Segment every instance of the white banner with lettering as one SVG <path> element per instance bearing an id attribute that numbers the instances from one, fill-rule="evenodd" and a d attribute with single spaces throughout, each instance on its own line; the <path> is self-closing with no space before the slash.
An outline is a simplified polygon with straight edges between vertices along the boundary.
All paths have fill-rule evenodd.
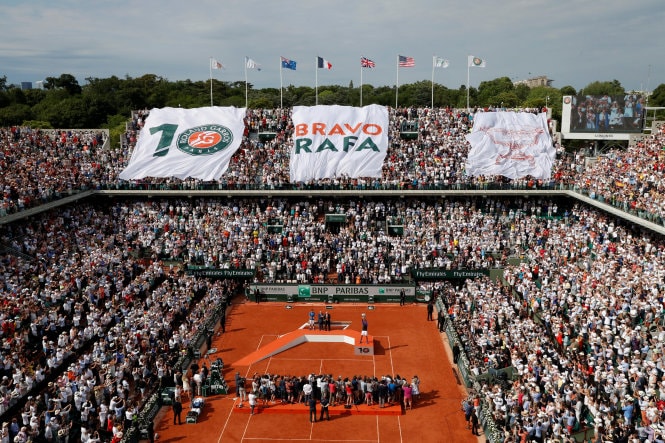
<path id="1" fill-rule="evenodd" d="M 347 106 L 321 106 L 310 107 L 298 106 L 293 108 L 292 118 L 294 126 L 293 143 L 290 155 L 290 182 L 307 182 L 312 180 L 345 176 L 353 178 L 364 177 L 381 177 L 383 164 L 388 148 L 388 136 L 389 122 L 387 109 L 383 106 L 371 105 L 360 108 Z"/>
<path id="2" fill-rule="evenodd" d="M 128 165 L 119 176 L 123 180 L 139 179 L 145 177 L 174 177 L 182 179 L 190 177 L 206 181 L 219 179 L 227 170 L 231 157 L 241 145 L 244 129 L 245 108 L 225 107 L 206 107 L 193 109 L 173 108 L 160 108 L 152 109 L 139 134 L 137 143 Z"/>
<path id="3" fill-rule="evenodd" d="M 471 146 L 466 165 L 466 173 L 471 176 L 488 176 L 499 175 L 514 179 L 529 176 L 539 179 L 547 179 L 551 177 L 552 167 L 556 154 L 549 131 L 545 113 L 536 114 L 525 112 L 480 112 L 475 114 L 472 133 L 466 136 Z"/>

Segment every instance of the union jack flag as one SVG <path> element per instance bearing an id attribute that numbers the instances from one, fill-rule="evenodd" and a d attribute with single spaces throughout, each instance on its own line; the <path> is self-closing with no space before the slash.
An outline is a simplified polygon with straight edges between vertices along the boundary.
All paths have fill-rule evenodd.
<path id="1" fill-rule="evenodd" d="M 375 62 L 365 57 L 361 57 L 361 67 L 366 68 L 374 68 L 375 66 Z"/>

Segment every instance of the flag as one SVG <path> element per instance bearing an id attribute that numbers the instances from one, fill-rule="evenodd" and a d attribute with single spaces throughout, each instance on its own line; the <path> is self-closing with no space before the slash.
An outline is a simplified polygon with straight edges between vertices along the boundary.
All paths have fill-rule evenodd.
<path id="1" fill-rule="evenodd" d="M 469 55 L 468 58 L 468 66 L 471 67 L 478 67 L 482 68 L 486 67 L 486 61 L 483 59 Z"/>
<path id="2" fill-rule="evenodd" d="M 220 62 L 213 58 L 212 60 L 211 58 L 211 68 L 214 69 L 222 69 L 224 68 L 222 64 Z"/>
<path id="3" fill-rule="evenodd" d="M 471 146 L 467 158 L 466 173 L 471 176 L 481 176 L 499 175 L 512 179 L 531 176 L 537 179 L 549 179 L 556 154 L 549 131 L 546 113 L 535 114 L 523 112 L 479 112 L 474 115 L 472 132 L 465 137 Z"/>
<path id="4" fill-rule="evenodd" d="M 413 67 L 415 66 L 415 62 L 414 58 L 399 55 L 399 64 L 398 62 L 399 67 Z"/>
<path id="5" fill-rule="evenodd" d="M 281 57 L 281 67 L 284 68 L 294 70 L 296 70 L 296 61 L 287 59 L 288 58 Z"/>
<path id="6" fill-rule="evenodd" d="M 324 68 L 328 70 L 329 70 L 332 68 L 332 64 L 328 61 L 320 57 L 317 57 L 317 67 L 320 68 Z"/>
<path id="7" fill-rule="evenodd" d="M 246 68 L 249 69 L 257 69 L 259 72 L 261 69 L 261 65 L 252 59 L 248 57 L 245 57 L 246 63 Z"/>
<path id="8" fill-rule="evenodd" d="M 289 162 L 290 182 L 307 182 L 311 180 L 344 176 L 355 178 L 360 177 L 381 177 L 383 164 L 388 150 L 388 135 L 390 128 L 387 108 L 379 105 L 371 105 L 360 108 L 348 106 L 320 106 L 311 107 L 301 106 L 293 106 L 292 118 L 294 130 Z"/>
<path id="9" fill-rule="evenodd" d="M 365 57 L 361 57 L 360 64 L 361 62 L 361 67 L 366 68 L 374 68 L 375 66 L 375 62 Z"/>
<path id="10" fill-rule="evenodd" d="M 438 68 L 447 68 L 449 65 L 449 60 L 437 56 L 433 56 L 433 67 Z"/>
<path id="11" fill-rule="evenodd" d="M 119 176 L 123 180 L 140 179 L 144 177 L 173 177 L 184 179 L 188 177 L 196 178 L 206 181 L 218 179 L 226 172 L 231 158 L 240 146 L 245 128 L 246 109 L 231 107 L 167 108 L 151 109 L 140 133 L 129 163 Z"/>

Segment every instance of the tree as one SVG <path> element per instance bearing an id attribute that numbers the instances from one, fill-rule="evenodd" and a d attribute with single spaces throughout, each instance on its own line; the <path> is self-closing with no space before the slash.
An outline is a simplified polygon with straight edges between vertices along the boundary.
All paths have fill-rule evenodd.
<path id="1" fill-rule="evenodd" d="M 665 106 L 665 84 L 661 84 L 655 88 L 652 93 L 649 99 L 649 106 L 661 107 Z"/>
<path id="2" fill-rule="evenodd" d="M 521 83 L 515 87 L 515 92 L 517 96 L 520 101 L 520 103 L 523 103 L 527 98 L 529 94 L 531 89 L 525 84 Z"/>
<path id="3" fill-rule="evenodd" d="M 624 95 L 625 91 L 618 80 L 614 80 L 610 81 L 606 81 L 602 82 L 598 81 L 593 82 L 588 85 L 580 91 L 580 94 L 596 96 L 600 96 L 606 94 L 612 96 L 620 95 Z"/>
<path id="4" fill-rule="evenodd" d="M 509 77 L 501 77 L 493 80 L 480 82 L 478 89 L 477 105 L 484 106 L 498 106 L 501 100 L 498 96 L 503 93 L 513 92 L 515 88 Z"/>
<path id="5" fill-rule="evenodd" d="M 55 89 L 63 89 L 67 91 L 69 95 L 75 95 L 81 93 L 82 89 L 78 82 L 74 76 L 70 74 L 61 74 L 59 78 L 51 77 L 47 77 L 44 82 L 44 88 L 48 90 Z"/>
<path id="6" fill-rule="evenodd" d="M 31 110 L 29 106 L 24 104 L 12 104 L 6 107 L 0 108 L 0 126 L 20 125 L 23 121 L 30 120 L 32 116 Z"/>
<path id="7" fill-rule="evenodd" d="M 569 85 L 560 88 L 560 92 L 562 96 L 573 96 L 577 95 L 575 88 Z"/>

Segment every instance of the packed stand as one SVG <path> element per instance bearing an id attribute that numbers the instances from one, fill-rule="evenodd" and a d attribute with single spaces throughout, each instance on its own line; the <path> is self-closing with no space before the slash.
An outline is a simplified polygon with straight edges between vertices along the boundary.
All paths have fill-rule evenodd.
<path id="1" fill-rule="evenodd" d="M 665 433 L 665 391 L 663 347 L 665 336 L 663 297 L 665 290 L 665 245 L 662 241 L 632 232 L 593 210 L 577 206 L 564 218 L 541 219 L 532 217 L 516 220 L 514 235 L 525 237 L 524 263 L 505 267 L 503 281 L 480 280 L 468 281 L 459 289 L 444 284 L 438 289 L 460 338 L 471 372 L 482 382 L 476 395 L 484 400 L 506 441 L 517 442 L 523 436 L 549 438 L 553 441 L 570 441 L 574 432 L 587 426 L 594 428 L 597 441 L 625 441 L 629 438 L 652 439 Z M 502 380 L 499 374 L 509 366 L 515 369 L 514 379 Z"/>
<path id="2" fill-rule="evenodd" d="M 457 291 L 443 285 L 438 289 L 463 340 L 464 350 L 475 376 L 513 366 L 518 374 L 508 387 L 489 379 L 478 392 L 490 407 L 495 420 L 515 441 L 521 433 L 535 430 L 563 441 L 591 414 L 599 437 L 643 432 L 660 432 L 665 398 L 662 349 L 663 338 L 664 242 L 633 232 L 594 210 L 539 198 L 512 199 L 334 200 L 305 201 L 281 199 L 194 199 L 120 202 L 106 209 L 88 205 L 56 211 L 30 222 L 2 227 L 2 243 L 19 253 L 1 256 L 3 356 L 7 378 L 1 384 L 6 409 L 28 394 L 28 386 L 54 378 L 43 394 L 27 400 L 25 414 L 17 415 L 17 426 L 25 422 L 26 433 L 69 432 L 66 424 L 86 418 L 88 430 L 118 435 L 132 421 L 144 378 L 159 386 L 170 383 L 175 372 L 168 360 L 186 346 L 205 315 L 202 306 L 219 302 L 238 288 L 219 286 L 189 277 L 170 278 L 159 264 L 160 259 L 182 260 L 183 264 L 257 269 L 257 281 L 321 282 L 330 276 L 343 283 L 382 283 L 398 281 L 413 268 L 435 267 L 448 269 L 506 267 L 502 284 L 486 280 L 469 281 Z M 346 222 L 326 227 L 325 214 L 344 214 Z M 393 236 L 386 231 L 387 221 L 403 224 L 403 234 Z M 508 266 L 508 257 L 523 257 L 525 265 Z M 193 386 L 199 386 L 205 374 L 190 373 Z M 109 432 L 109 411 L 115 411 Z M 22 345 L 20 356 L 11 351 Z"/>
<path id="3" fill-rule="evenodd" d="M 0 128 L 0 187 L 3 193 L 0 205 L 0 217 L 65 196 L 79 190 L 94 189 L 108 182 L 102 176 L 103 166 L 109 159 L 100 151 L 105 141 L 105 133 L 101 131 L 49 131 L 35 130 L 25 127 Z"/>
<path id="4" fill-rule="evenodd" d="M 641 141 L 625 150 L 612 150 L 598 157 L 596 162 L 582 172 L 576 179 L 576 185 L 594 198 L 599 199 L 606 202 L 659 224 L 665 224 L 665 125 L 661 125 L 655 133 L 646 137 Z"/>
<path id="5" fill-rule="evenodd" d="M 121 207 L 105 210 L 86 206 L 77 208 L 76 214 L 66 209 L 32 222 L 4 227 L 2 242 L 10 246 L 12 254 L 3 254 L 0 263 L 3 303 L 1 312 L 3 373 L 0 388 L 2 414 L 8 413 L 14 416 L 1 432 L 12 441 L 70 435 L 97 435 L 104 439 L 118 438 L 126 427 L 134 422 L 140 404 L 157 386 L 174 383 L 164 375 L 197 333 L 209 313 L 209 307 L 221 304 L 238 289 L 235 283 L 227 281 L 214 283 L 180 275 L 176 278 L 165 273 L 159 261 L 150 264 L 137 259 L 127 252 L 139 248 L 134 242 L 139 230 L 127 231 Z"/>

